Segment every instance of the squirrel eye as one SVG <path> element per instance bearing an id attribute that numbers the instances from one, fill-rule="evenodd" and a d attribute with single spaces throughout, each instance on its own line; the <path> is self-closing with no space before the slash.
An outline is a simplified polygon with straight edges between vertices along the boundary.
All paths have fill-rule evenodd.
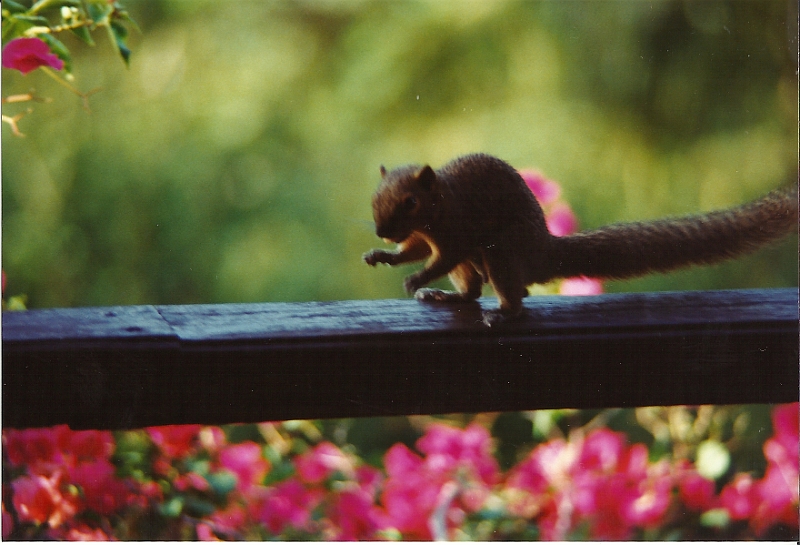
<path id="1" fill-rule="evenodd" d="M 403 203 L 403 207 L 406 212 L 412 212 L 417 206 L 418 201 L 416 197 L 411 194 L 404 199 Z"/>

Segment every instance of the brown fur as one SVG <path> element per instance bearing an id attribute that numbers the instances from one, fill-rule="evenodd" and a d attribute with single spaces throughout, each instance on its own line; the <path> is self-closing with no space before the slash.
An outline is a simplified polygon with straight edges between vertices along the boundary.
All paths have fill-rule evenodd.
<path id="1" fill-rule="evenodd" d="M 381 263 L 395 265 L 429 258 L 424 268 L 406 278 L 404 287 L 419 299 L 427 301 L 472 301 L 480 296 L 483 282 L 491 284 L 500 301 L 500 308 L 483 314 L 488 326 L 520 313 L 528 285 L 566 277 L 625 278 L 697 264 L 709 264 L 749 252 L 796 229 L 798 207 L 796 187 L 775 191 L 760 200 L 729 210 L 673 219 L 612 225 L 564 237 L 554 237 L 548 232 L 541 207 L 519 174 L 507 163 L 487 155 L 477 154 L 457 158 L 435 172 L 431 167 L 407 166 L 388 172 L 381 166 L 382 180 L 372 200 L 377 236 L 399 244 L 395 252 L 377 249 L 364 254 L 364 260 L 371 265 Z M 458 291 L 422 289 L 428 283 L 446 274 Z"/>

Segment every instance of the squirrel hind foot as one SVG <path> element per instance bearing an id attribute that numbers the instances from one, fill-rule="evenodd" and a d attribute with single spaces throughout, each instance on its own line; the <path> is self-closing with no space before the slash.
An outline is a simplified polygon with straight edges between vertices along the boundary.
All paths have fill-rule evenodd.
<path id="1" fill-rule="evenodd" d="M 475 298 L 460 292 L 444 290 L 432 288 L 421 288 L 416 291 L 414 296 L 417 300 L 425 302 L 453 302 L 458 303 L 471 302 L 475 300 Z"/>

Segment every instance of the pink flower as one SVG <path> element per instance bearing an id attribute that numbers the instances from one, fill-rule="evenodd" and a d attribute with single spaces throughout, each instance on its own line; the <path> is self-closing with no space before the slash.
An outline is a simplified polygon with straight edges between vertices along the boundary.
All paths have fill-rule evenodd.
<path id="1" fill-rule="evenodd" d="M 280 534 L 289 526 L 299 529 L 303 529 L 310 523 L 310 513 L 314 509 L 321 499 L 322 493 L 318 491 L 308 491 L 297 479 L 290 479 L 281 483 L 270 491 L 258 510 L 257 517 L 273 534 Z"/>
<path id="2" fill-rule="evenodd" d="M 235 474 L 237 479 L 237 489 L 246 493 L 253 484 L 258 484 L 264 479 L 270 468 L 269 462 L 263 458 L 261 446 L 252 441 L 245 442 L 224 447 L 219 454 L 220 465 Z"/>
<path id="3" fill-rule="evenodd" d="M 720 500 L 721 504 L 728 512 L 731 518 L 735 520 L 745 520 L 752 516 L 756 509 L 758 502 L 758 492 L 754 481 L 750 475 L 744 474 L 737 474 L 734 478 L 732 482 L 725 486 L 720 494 Z"/>
<path id="4" fill-rule="evenodd" d="M 10 463 L 14 466 L 25 465 L 39 473 L 51 473 L 50 468 L 63 464 L 63 457 L 58 447 L 57 435 L 62 429 L 68 431 L 67 426 L 58 426 L 53 428 L 14 430 L 14 429 L 3 430 L 3 439 L 4 449 Z"/>
<path id="5" fill-rule="evenodd" d="M 53 476 L 47 477 L 39 475 L 23 476 L 12 482 L 13 496 L 13 504 L 21 521 L 29 521 L 39 524 L 48 523 L 52 528 L 56 528 L 74 516 L 77 511 L 74 497 L 70 495 L 65 495 L 61 492 L 62 476 L 61 472 L 56 472 Z"/>
<path id="6" fill-rule="evenodd" d="M 300 479 L 307 483 L 315 484 L 323 481 L 331 476 L 334 472 L 339 471 L 345 474 L 352 474 L 353 468 L 351 463 L 344 454 L 336 446 L 329 442 L 322 442 L 309 451 L 298 456 L 294 460 Z"/>
<path id="7" fill-rule="evenodd" d="M 758 536 L 775 524 L 782 523 L 794 528 L 798 528 L 798 487 L 797 472 L 793 476 L 784 474 L 778 466 L 770 464 L 767 469 L 764 478 L 756 482 L 756 488 L 760 503 L 751 518 L 751 525 Z"/>
<path id="8" fill-rule="evenodd" d="M 384 458 L 384 463 L 388 477 L 382 493 L 382 502 L 393 526 L 401 532 L 406 539 L 432 539 L 428 524 L 428 520 L 436 505 L 438 494 L 445 480 L 442 475 L 430 475 L 425 471 L 423 459 L 412 452 L 403 444 L 398 443 L 389 449 Z"/>
<path id="9" fill-rule="evenodd" d="M 2 67 L 19 70 L 21 73 L 26 74 L 35 69 L 42 66 L 48 66 L 58 70 L 63 69 L 64 65 L 63 61 L 53 54 L 45 42 L 38 38 L 16 38 L 10 42 L 3 48 L 2 55 Z"/>
<path id="10" fill-rule="evenodd" d="M 485 485 L 492 485 L 498 482 L 500 477 L 498 464 L 492 454 L 492 441 L 489 432 L 479 424 L 473 423 L 463 430 L 441 424 L 434 424 L 429 427 L 425 435 L 417 441 L 418 449 L 427 455 L 426 464 L 431 471 L 452 471 L 458 469 L 469 471 Z"/>
<path id="11" fill-rule="evenodd" d="M 146 429 L 152 440 L 160 449 L 165 455 L 171 458 L 181 458 L 187 455 L 195 445 L 195 441 L 202 426 L 198 425 L 166 425 L 168 426 L 148 427 Z"/>
<path id="12" fill-rule="evenodd" d="M 690 509 L 700 512 L 705 511 L 713 507 L 714 503 L 715 486 L 714 482 L 700 475 L 696 470 L 688 468 L 681 472 L 678 481 L 679 496 L 684 505 Z"/>
<path id="13" fill-rule="evenodd" d="M 5 505 L 3 502 L 2 507 L 2 539 L 7 540 L 12 532 L 14 528 L 13 519 L 12 515 L 5 509 Z"/>
<path id="14" fill-rule="evenodd" d="M 624 435 L 605 429 L 597 429 L 584 438 L 573 436 L 570 441 L 554 440 L 537 446 L 526 459 L 510 471 L 506 484 L 510 512 L 526 518 L 536 519 L 545 540 L 566 540 L 579 521 L 588 522 L 591 539 L 607 540 L 630 539 L 633 527 L 652 528 L 661 524 L 669 506 L 673 481 L 667 463 L 649 464 L 647 447 L 641 444 L 626 447 Z"/>
<path id="15" fill-rule="evenodd" d="M 548 229 L 552 235 L 558 237 L 568 235 L 577 231 L 578 227 L 578 223 L 577 219 L 569 205 L 563 202 L 556 202 L 549 210 L 546 214 L 546 222 Z"/>
<path id="16" fill-rule="evenodd" d="M 206 523 L 198 523 L 195 529 L 197 534 L 198 541 L 221 541 L 214 533 L 210 525 Z"/>
<path id="17" fill-rule="evenodd" d="M 55 428 L 57 437 L 58 447 L 62 452 L 69 455 L 73 463 L 83 460 L 92 461 L 96 459 L 106 459 L 113 453 L 115 445 L 113 436 L 110 432 L 93 430 L 73 431 L 65 426 L 60 426 Z"/>
<path id="18" fill-rule="evenodd" d="M 624 434 L 601 428 L 590 433 L 583 442 L 577 464 L 580 471 L 592 471 L 602 473 L 610 473 L 615 471 L 626 450 Z"/>
<path id="19" fill-rule="evenodd" d="M 174 479 L 173 484 L 176 490 L 181 491 L 192 490 L 203 491 L 208 490 L 209 484 L 207 480 L 201 475 L 195 472 L 190 472 L 185 474 L 180 475 Z"/>
<path id="20" fill-rule="evenodd" d="M 473 424 L 464 430 L 441 424 L 433 424 L 416 444 L 419 450 L 427 455 L 423 458 L 411 452 L 405 445 L 397 444 L 388 451 L 384 459 L 388 477 L 384 485 L 382 500 L 392 525 L 400 531 L 406 539 L 431 539 L 431 518 L 435 511 L 443 513 L 444 522 L 450 527 L 460 524 L 466 513 L 479 510 L 488 497 L 491 487 L 500 480 L 499 468 L 491 452 L 492 446 L 491 436 L 481 425 Z"/>
<path id="21" fill-rule="evenodd" d="M 247 513 L 244 508 L 233 503 L 223 510 L 219 510 L 210 515 L 209 519 L 209 524 L 216 533 L 228 539 L 238 539 L 238 533 L 250 522 Z M 200 531 L 198 528 L 198 535 L 200 538 Z"/>
<path id="22" fill-rule="evenodd" d="M 539 172 L 534 170 L 519 170 L 520 175 L 531 190 L 536 198 L 542 206 L 546 206 L 552 204 L 560 197 L 561 191 L 559 184 L 553 181 L 545 179 L 543 175 Z"/>
<path id="23" fill-rule="evenodd" d="M 84 462 L 69 470 L 69 481 L 82 489 L 82 503 L 84 507 L 92 510 L 101 515 L 109 515 L 128 505 L 134 499 L 134 495 L 125 482 L 116 478 L 115 474 L 115 466 L 106 460 L 98 460 L 91 462 Z"/>
<path id="24" fill-rule="evenodd" d="M 756 483 L 757 492 L 760 502 L 751 520 L 751 526 L 759 535 L 776 523 L 783 523 L 794 528 L 798 528 L 798 515 L 799 493 L 798 488 L 800 461 L 798 454 L 800 447 L 800 430 L 798 430 L 798 403 L 777 406 L 772 413 L 774 435 L 764 443 L 763 450 L 768 463 L 764 477 Z"/>
<path id="25" fill-rule="evenodd" d="M 62 536 L 57 536 L 57 539 L 69 541 L 90 541 L 94 542 L 103 541 L 115 541 L 115 539 L 107 534 L 101 528 L 92 528 L 83 523 L 77 525 L 72 527 Z"/>
<path id="26" fill-rule="evenodd" d="M 579 296 L 598 295 L 603 293 L 603 284 L 601 280 L 594 279 L 581 276 L 581 277 L 568 278 L 562 281 L 559 287 L 559 293 L 563 295 L 574 296 Z"/>
<path id="27" fill-rule="evenodd" d="M 356 469 L 356 481 L 361 489 L 373 496 L 377 493 L 379 488 L 383 482 L 384 477 L 382 472 L 372 467 L 364 465 L 366 466 L 361 466 Z"/>
<path id="28" fill-rule="evenodd" d="M 361 489 L 350 489 L 337 494 L 327 514 L 332 527 L 328 539 L 338 541 L 376 540 L 376 532 L 388 527 L 388 521 L 383 512 L 374 505 L 373 495 Z"/>

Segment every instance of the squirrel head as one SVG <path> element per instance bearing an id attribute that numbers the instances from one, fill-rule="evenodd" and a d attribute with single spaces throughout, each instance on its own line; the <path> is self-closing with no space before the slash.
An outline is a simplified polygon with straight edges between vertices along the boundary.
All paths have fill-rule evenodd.
<path id="1" fill-rule="evenodd" d="M 388 171 L 381 165 L 380 169 L 382 180 L 372 199 L 373 213 L 377 236 L 396 243 L 402 242 L 415 231 L 427 228 L 435 219 L 439 208 L 436 204 L 438 200 L 438 193 L 436 189 L 436 174 L 430 166 L 409 165 Z"/>

